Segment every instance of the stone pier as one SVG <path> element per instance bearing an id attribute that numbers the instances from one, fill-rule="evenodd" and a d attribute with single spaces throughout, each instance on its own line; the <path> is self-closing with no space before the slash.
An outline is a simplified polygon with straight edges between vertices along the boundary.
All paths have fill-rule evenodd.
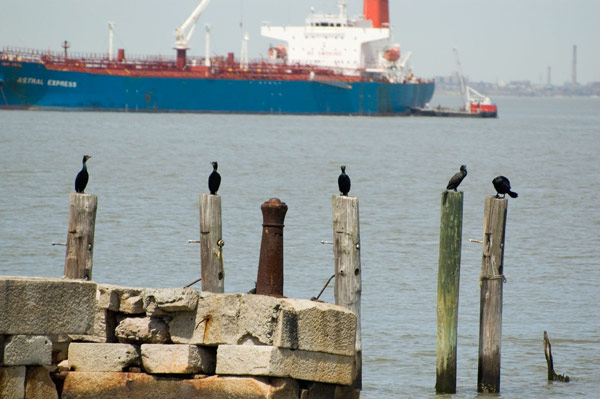
<path id="1" fill-rule="evenodd" d="M 76 280 L 9 277 L 0 277 L 0 398 L 15 399 L 130 399 L 156 397 L 163 399 L 210 398 L 340 399 L 358 398 L 360 392 L 352 390 L 356 317 L 347 309 L 326 303 L 248 294 L 220 294 L 197 291 L 191 288 L 150 289 L 114 286 Z"/>

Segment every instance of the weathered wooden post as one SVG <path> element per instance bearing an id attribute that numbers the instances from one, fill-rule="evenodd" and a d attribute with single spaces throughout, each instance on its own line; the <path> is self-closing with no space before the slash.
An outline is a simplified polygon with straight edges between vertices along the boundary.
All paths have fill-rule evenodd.
<path id="1" fill-rule="evenodd" d="M 439 256 L 438 271 L 437 312 L 437 352 L 436 375 L 436 393 L 456 393 L 457 338 L 458 307 L 462 234 L 463 206 L 463 192 L 446 191 L 442 194 L 441 207 Z"/>
<path id="2" fill-rule="evenodd" d="M 68 231 L 66 245 L 66 252 L 64 272 L 64 277 L 71 279 L 75 279 L 92 280 L 94 236 L 97 205 L 97 196 L 90 194 L 71 192 L 69 199 L 69 208 Z"/>
<path id="3" fill-rule="evenodd" d="M 283 232 L 285 215 L 288 208 L 285 203 L 276 198 L 272 198 L 261 205 L 261 209 L 263 216 L 263 227 L 256 288 L 256 294 L 283 297 L 283 292 L 284 275 L 283 272 Z"/>
<path id="4" fill-rule="evenodd" d="M 361 332 L 361 273 L 360 250 L 359 209 L 358 198 L 338 195 L 332 195 L 333 230 L 333 244 L 335 268 L 335 277 L 334 290 L 335 304 L 346 307 L 355 313 L 357 320 L 355 347 L 355 359 L 356 373 L 354 378 L 353 387 L 357 389 L 362 389 L 362 355 Z"/>
<path id="5" fill-rule="evenodd" d="M 202 290 L 211 292 L 220 293 L 224 293 L 224 277 L 223 248 L 224 242 L 222 239 L 221 197 L 219 195 L 207 194 L 200 194 L 199 202 L 200 212 L 201 275 L 202 281 Z"/>
<path id="6" fill-rule="evenodd" d="M 484 213 L 484 226 L 481 275 L 480 280 L 480 323 L 478 373 L 478 392 L 487 393 L 500 393 L 501 347 L 502 307 L 503 284 L 505 280 L 503 273 L 503 261 L 507 206 L 508 200 L 504 198 L 497 198 L 492 195 L 485 198 Z"/>

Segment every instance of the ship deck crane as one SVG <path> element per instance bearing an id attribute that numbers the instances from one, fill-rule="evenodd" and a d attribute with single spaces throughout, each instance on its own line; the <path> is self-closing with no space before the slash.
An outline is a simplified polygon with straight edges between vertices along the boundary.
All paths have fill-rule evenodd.
<path id="1" fill-rule="evenodd" d="M 460 60 L 458 55 L 458 51 L 455 47 L 453 50 L 456 58 L 457 66 L 458 72 L 457 70 L 461 90 L 461 94 L 465 101 L 465 110 L 470 111 L 472 107 L 472 104 L 479 104 L 490 105 L 493 103 L 489 97 L 485 96 L 474 89 L 466 85 L 463 77 L 461 65 Z"/>
<path id="2" fill-rule="evenodd" d="M 211 0 L 202 0 L 186 20 L 180 27 L 176 28 L 176 37 L 175 48 L 179 50 L 186 49 L 189 41 L 192 35 L 196 25 L 196 21 L 204 10 L 209 4 Z"/>
<path id="3" fill-rule="evenodd" d="M 458 53 L 458 50 L 454 47 L 453 51 L 455 55 L 457 66 L 457 72 L 459 80 L 461 93 L 465 101 L 466 105 L 466 109 L 468 109 L 470 101 L 469 100 L 468 94 L 464 80 L 460 61 Z"/>
<path id="4" fill-rule="evenodd" d="M 185 69 L 186 63 L 186 52 L 188 48 L 188 43 L 192 35 L 196 25 L 196 21 L 210 2 L 210 0 L 202 0 L 182 25 L 176 29 L 176 35 L 175 48 L 177 52 L 177 59 L 176 64 L 178 69 L 182 70 Z"/>
<path id="5" fill-rule="evenodd" d="M 472 113 L 480 113 L 485 112 L 495 116 L 497 115 L 497 106 L 492 103 L 491 99 L 465 84 L 460 61 L 458 54 L 458 50 L 455 48 L 453 49 L 456 59 L 458 71 L 457 71 L 460 84 L 461 92 L 465 102 L 465 111 Z"/>

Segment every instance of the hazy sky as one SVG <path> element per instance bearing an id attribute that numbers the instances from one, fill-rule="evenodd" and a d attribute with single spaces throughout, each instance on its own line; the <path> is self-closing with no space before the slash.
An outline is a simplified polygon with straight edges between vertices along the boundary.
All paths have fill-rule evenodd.
<path id="1" fill-rule="evenodd" d="M 571 81 L 572 46 L 577 45 L 577 81 L 582 84 L 600 80 L 600 0 L 390 0 L 390 16 L 394 40 L 400 44 L 402 51 L 412 51 L 411 65 L 417 76 L 428 77 L 451 75 L 457 68 L 452 49 L 458 48 L 464 74 L 473 81 L 529 80 L 535 83 L 546 82 L 549 66 L 553 85 Z M 13 46 L 60 51 L 63 40 L 70 40 L 72 52 L 105 52 L 108 47 L 108 20 L 116 23 L 115 48 L 125 48 L 127 54 L 174 54 L 174 28 L 182 24 L 200 0 L 2 0 L 2 22 L 0 26 L 0 47 Z M 204 55 L 204 25 L 212 25 L 211 53 L 222 55 L 232 51 L 239 57 L 243 32 L 249 32 L 249 51 L 250 57 L 265 56 L 272 40 L 259 37 L 260 23 L 266 20 L 273 25 L 302 25 L 312 5 L 317 11 L 337 12 L 337 0 L 213 0 L 198 21 L 198 25 L 190 44 L 192 55 Z M 362 0 L 347 0 L 349 15 L 362 14 Z"/>

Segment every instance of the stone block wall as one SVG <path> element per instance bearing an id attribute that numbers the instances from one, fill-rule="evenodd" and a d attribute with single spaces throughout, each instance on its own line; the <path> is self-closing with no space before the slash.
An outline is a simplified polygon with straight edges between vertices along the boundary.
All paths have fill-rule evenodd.
<path id="1" fill-rule="evenodd" d="M 164 399 L 209 398 L 272 398 L 289 399 L 320 398 L 324 399 L 357 398 L 359 394 L 350 387 L 354 371 L 354 348 L 356 317 L 347 309 L 325 303 L 248 294 L 213 294 L 188 288 L 150 289 L 113 286 L 73 280 L 0 277 L 0 398 L 31 399 L 137 398 L 160 397 Z"/>

